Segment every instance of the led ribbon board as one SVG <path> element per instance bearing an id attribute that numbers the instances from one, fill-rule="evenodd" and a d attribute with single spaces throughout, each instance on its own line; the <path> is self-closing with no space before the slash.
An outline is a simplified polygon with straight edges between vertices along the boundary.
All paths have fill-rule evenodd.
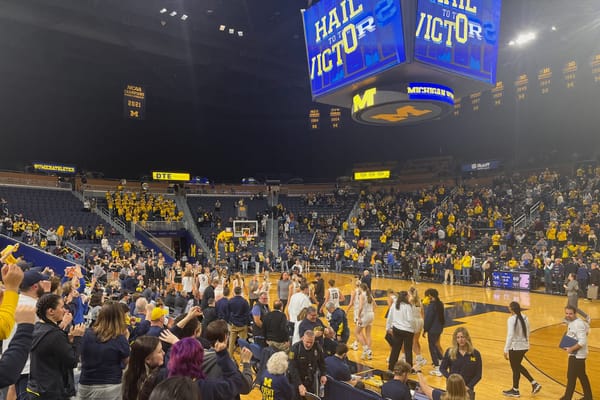
<path id="1" fill-rule="evenodd" d="M 378 125 L 409 125 L 441 117 L 450 112 L 454 105 L 454 93 L 452 89 L 442 85 L 431 83 L 409 83 L 403 91 L 381 90 L 375 87 L 364 90 L 355 94 L 353 98 L 352 117 L 355 121 L 367 124 Z"/>
<path id="2" fill-rule="evenodd" d="M 454 106 L 454 93 L 452 89 L 443 85 L 428 83 L 409 83 L 407 88 L 408 98 L 410 100 L 427 100 L 431 101 L 444 102 Z"/>
<path id="3" fill-rule="evenodd" d="M 494 85 L 496 81 L 496 70 L 500 24 L 501 0 L 418 0 L 418 8 L 417 12 L 414 55 L 416 60 L 448 71 L 462 76 Z"/>
<path id="4" fill-rule="evenodd" d="M 391 175 L 391 171 L 389 170 L 382 170 L 380 171 L 372 171 L 354 172 L 354 179 L 357 180 L 364 180 L 385 179 L 389 179 Z"/>
<path id="5" fill-rule="evenodd" d="M 406 61 L 400 0 L 322 0 L 304 12 L 303 16 L 309 73 L 313 99 L 335 91 L 350 84 L 355 83 Z"/>
<path id="6" fill-rule="evenodd" d="M 154 180 L 171 181 L 190 181 L 190 174 L 188 173 L 165 172 L 164 172 L 159 172 L 155 171 L 151 173 Z"/>
<path id="7" fill-rule="evenodd" d="M 71 165 L 59 164 L 50 163 L 34 162 L 33 165 L 34 170 L 38 172 L 54 173 L 67 174 L 76 174 L 76 167 Z"/>

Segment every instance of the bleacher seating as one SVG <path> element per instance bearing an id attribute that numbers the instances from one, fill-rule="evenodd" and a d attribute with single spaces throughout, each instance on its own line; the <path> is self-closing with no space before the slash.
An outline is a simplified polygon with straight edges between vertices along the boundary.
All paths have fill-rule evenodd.
<path id="1" fill-rule="evenodd" d="M 309 203 L 305 196 L 289 196 L 281 195 L 279 200 L 286 214 L 292 213 L 296 222 L 296 227 L 293 233 L 290 233 L 293 242 L 301 247 L 308 247 L 313 237 L 315 229 L 328 229 L 326 221 L 330 219 L 337 223 L 332 227 L 337 227 L 341 221 L 347 218 L 356 201 L 356 196 L 350 195 L 344 197 L 340 197 L 326 196 L 321 197 L 316 201 Z M 303 223 L 305 219 L 310 222 L 311 230 L 307 230 L 307 224 Z M 285 238 L 280 236 L 280 243 L 285 242 Z M 330 244 L 333 237 L 332 235 L 328 240 Z"/>
<path id="2" fill-rule="evenodd" d="M 71 225 L 76 227 L 79 226 L 85 227 L 89 225 L 93 227 L 104 223 L 100 217 L 88 211 L 84 211 L 82 204 L 69 190 L 28 188 L 24 187 L 4 186 L 0 186 L 0 196 L 6 200 L 8 209 L 11 214 L 22 214 L 26 219 L 35 220 L 44 228 L 63 226 L 67 229 Z"/>
<path id="3" fill-rule="evenodd" d="M 6 200 L 6 206 L 11 215 L 20 214 L 27 220 L 36 221 L 43 229 L 56 228 L 62 224 L 65 228 L 65 235 L 70 226 L 81 227 L 85 230 L 90 226 L 93 230 L 97 225 L 107 225 L 100 217 L 92 212 L 84 210 L 81 201 L 74 196 L 70 190 L 33 188 L 10 186 L 0 186 L 0 197 Z M 87 251 L 94 246 L 100 246 L 92 240 L 84 239 L 73 243 Z M 112 247 L 124 238 L 119 234 L 110 235 L 106 234 Z M 107 227 L 107 232 L 111 229 Z"/>
<path id="4" fill-rule="evenodd" d="M 239 201 L 241 197 L 229 196 L 204 196 L 188 195 L 187 198 L 188 205 L 197 224 L 200 233 L 206 243 L 213 244 L 217 234 L 228 227 L 232 227 L 232 221 L 245 218 L 238 218 L 237 209 L 234 204 Z M 258 214 L 264 213 L 267 208 L 267 200 L 261 197 L 243 197 L 247 209 L 246 212 L 247 220 L 256 220 Z M 220 211 L 215 211 L 215 204 L 218 200 L 220 204 Z"/>

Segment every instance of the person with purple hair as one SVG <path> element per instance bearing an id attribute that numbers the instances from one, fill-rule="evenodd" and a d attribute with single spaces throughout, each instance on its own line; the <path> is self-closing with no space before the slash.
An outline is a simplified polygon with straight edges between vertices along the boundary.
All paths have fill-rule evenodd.
<path id="1" fill-rule="evenodd" d="M 206 377 L 202 367 L 204 356 L 204 350 L 199 341 L 194 338 L 184 338 L 175 343 L 171 349 L 169 361 L 167 367 L 169 377 L 178 376 L 182 376 L 189 377 L 195 380 L 200 390 L 202 400 L 229 400 L 239 395 L 239 389 L 243 384 L 241 376 L 236 366 L 227 351 L 227 341 L 217 341 L 214 346 L 216 351 L 217 363 L 221 368 L 222 372 L 222 378 L 214 378 Z"/>

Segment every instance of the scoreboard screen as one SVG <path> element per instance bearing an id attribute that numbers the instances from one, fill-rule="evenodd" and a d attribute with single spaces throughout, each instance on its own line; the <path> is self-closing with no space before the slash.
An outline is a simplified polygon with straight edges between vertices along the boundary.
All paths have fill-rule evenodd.
<path id="1" fill-rule="evenodd" d="M 448 71 L 469 78 L 495 85 L 496 81 L 496 69 L 500 28 L 501 0 L 418 0 L 418 7 L 417 11 L 414 54 L 416 60 Z"/>
<path id="2" fill-rule="evenodd" d="M 493 287 L 501 288 L 506 289 L 512 289 L 529 290 L 531 287 L 531 276 L 529 272 L 505 271 L 493 271 L 492 276 L 492 283 Z"/>
<path id="3" fill-rule="evenodd" d="M 401 9 L 399 0 L 322 0 L 303 12 L 303 17 L 309 74 L 313 99 L 337 90 L 350 84 L 358 82 L 404 62 L 406 58 Z"/>

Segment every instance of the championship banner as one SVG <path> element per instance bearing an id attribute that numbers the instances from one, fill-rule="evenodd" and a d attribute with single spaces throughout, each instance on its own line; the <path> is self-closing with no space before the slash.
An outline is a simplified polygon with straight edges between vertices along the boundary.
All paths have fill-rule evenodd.
<path id="1" fill-rule="evenodd" d="M 310 129 L 312 130 L 316 130 L 320 129 L 320 113 L 319 109 L 312 109 L 309 111 L 309 115 Z"/>
<path id="2" fill-rule="evenodd" d="M 129 119 L 144 120 L 145 118 L 145 92 L 144 87 L 136 85 L 127 85 L 124 90 L 124 117 Z"/>

